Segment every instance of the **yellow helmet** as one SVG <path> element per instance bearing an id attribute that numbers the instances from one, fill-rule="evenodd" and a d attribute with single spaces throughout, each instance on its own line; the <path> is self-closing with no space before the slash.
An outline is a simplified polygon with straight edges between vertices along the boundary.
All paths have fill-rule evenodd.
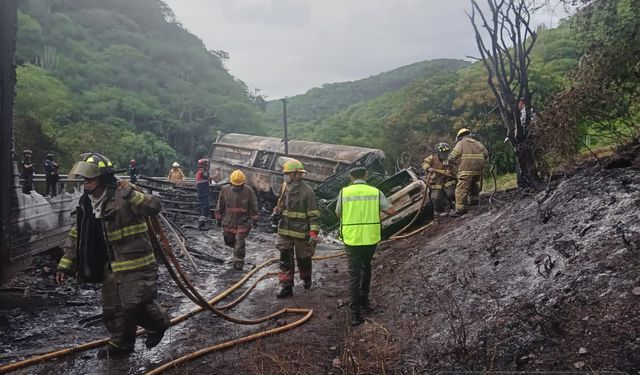
<path id="1" fill-rule="evenodd" d="M 472 132 L 467 128 L 463 128 L 459 130 L 457 134 L 457 138 L 461 138 L 459 137 L 470 134 Z"/>
<path id="2" fill-rule="evenodd" d="M 283 173 L 304 172 L 302 173 L 306 172 L 304 169 L 303 165 L 299 160 L 293 159 L 289 159 L 291 160 L 286 161 L 283 166 Z"/>
<path id="3" fill-rule="evenodd" d="M 245 175 L 241 170 L 234 170 L 231 174 L 229 179 L 231 184 L 234 185 L 240 185 L 244 184 L 246 180 L 246 176 Z"/>

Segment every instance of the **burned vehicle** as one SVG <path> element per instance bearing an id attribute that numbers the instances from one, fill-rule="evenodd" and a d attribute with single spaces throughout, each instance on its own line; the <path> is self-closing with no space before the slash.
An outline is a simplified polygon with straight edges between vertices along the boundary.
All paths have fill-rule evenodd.
<path id="1" fill-rule="evenodd" d="M 303 179 L 314 188 L 322 213 L 322 224 L 326 231 L 337 228 L 339 221 L 334 212 L 337 197 L 341 189 L 350 183 L 349 172 L 353 167 L 360 166 L 368 170 L 368 183 L 382 190 L 399 213 L 392 217 L 382 216 L 383 237 L 387 238 L 412 222 L 422 222 L 433 219 L 433 210 L 426 196 L 426 184 L 410 169 L 405 169 L 389 177 L 383 166 L 384 152 L 378 149 L 293 140 L 288 142 L 288 153 L 284 152 L 285 144 L 278 138 L 256 136 L 232 133 L 220 136 L 212 145 L 208 156 L 210 163 L 210 171 L 219 183 L 224 183 L 233 170 L 241 169 L 247 177 L 247 183 L 253 187 L 263 201 L 272 201 L 271 205 L 267 204 L 267 210 L 271 207 L 280 193 L 283 181 L 282 164 L 291 157 L 302 161 L 307 172 Z"/>

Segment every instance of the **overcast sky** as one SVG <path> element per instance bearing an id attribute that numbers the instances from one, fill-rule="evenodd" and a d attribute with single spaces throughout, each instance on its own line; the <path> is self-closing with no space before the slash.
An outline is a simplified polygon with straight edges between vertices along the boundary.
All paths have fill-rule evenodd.
<path id="1" fill-rule="evenodd" d="M 427 59 L 442 58 L 464 58 L 468 55 L 477 55 L 473 32 L 464 11 L 469 8 L 469 1 L 465 0 L 165 0 L 185 28 L 202 39 L 208 49 L 227 51 L 231 57 L 225 64 L 235 77 L 242 80 L 251 88 L 258 88 L 271 99 L 300 94 L 326 83 L 352 81 Z M 560 9 L 537 17 L 537 23 L 555 24 L 565 13 Z"/>

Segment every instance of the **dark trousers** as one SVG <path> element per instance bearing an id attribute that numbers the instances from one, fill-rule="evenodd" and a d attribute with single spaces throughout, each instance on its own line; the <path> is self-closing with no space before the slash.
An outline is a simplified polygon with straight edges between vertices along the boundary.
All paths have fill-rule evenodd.
<path id="1" fill-rule="evenodd" d="M 57 175 L 46 175 L 46 195 L 53 197 L 57 195 L 57 185 L 58 179 L 59 179 Z"/>
<path id="2" fill-rule="evenodd" d="M 155 300 L 157 293 L 157 279 L 156 266 L 151 266 L 139 270 L 119 272 L 106 271 L 103 280 L 103 320 L 111 336 L 110 344 L 122 349 L 133 349 L 135 343 L 137 326 L 141 326 L 149 332 L 165 331 L 170 323 L 168 314 Z"/>
<path id="3" fill-rule="evenodd" d="M 209 194 L 203 194 L 199 193 L 198 196 L 198 204 L 200 212 L 200 215 L 205 217 L 208 218 L 211 216 L 210 213 Z"/>
<path id="4" fill-rule="evenodd" d="M 33 180 L 29 178 L 28 178 L 24 180 L 22 187 L 22 192 L 25 194 L 30 194 L 30 193 L 33 189 Z"/>
<path id="5" fill-rule="evenodd" d="M 345 250 L 347 255 L 350 279 L 351 311 L 359 311 L 362 305 L 365 305 L 368 301 L 371 277 L 371 262 L 377 245 L 369 245 L 365 246 L 346 246 Z"/>

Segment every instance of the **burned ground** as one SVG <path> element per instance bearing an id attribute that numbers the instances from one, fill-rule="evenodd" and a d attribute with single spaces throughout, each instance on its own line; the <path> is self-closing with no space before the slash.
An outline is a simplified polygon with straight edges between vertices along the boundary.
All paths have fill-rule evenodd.
<path id="1" fill-rule="evenodd" d="M 173 373 L 260 374 L 335 374 L 430 373 L 440 371 L 568 371 L 607 370 L 637 374 L 640 370 L 640 199 L 640 178 L 636 148 L 598 163 L 588 162 L 579 168 L 555 177 L 546 193 L 532 194 L 513 190 L 497 194 L 490 202 L 487 196 L 470 214 L 458 219 L 443 217 L 423 232 L 407 239 L 382 243 L 374 262 L 372 298 L 376 308 L 363 325 L 352 329 L 348 324 L 346 260 L 340 257 L 314 263 L 314 284 L 309 291 L 297 285 L 292 299 L 276 300 L 276 280 L 265 281 L 231 314 L 246 317 L 261 316 L 287 306 L 313 308 L 312 320 L 289 332 L 204 357 L 177 368 Z M 0 292 L 1 365 L 42 350 L 73 345 L 108 336 L 100 321 L 79 322 L 100 313 L 99 292 L 95 287 L 55 286 L 52 279 L 52 262 L 43 257 L 30 270 Z M 258 326 L 235 326 L 205 312 L 171 328 L 159 347 L 147 351 L 139 340 L 136 353 L 127 360 L 105 361 L 95 359 L 95 349 L 24 369 L 17 373 L 143 373 L 181 355 L 230 339 L 283 324 L 282 320 Z M 185 232 L 200 269 L 199 275 L 190 270 L 197 287 L 207 296 L 215 294 L 242 277 L 225 263 L 231 252 L 222 246 L 221 232 L 216 228 L 203 232 L 186 228 Z M 194 306 L 180 295 L 161 266 L 159 299 L 174 317 Z M 276 255 L 272 234 L 260 231 L 252 233 L 248 247 L 248 262 L 255 264 Z M 316 255 L 330 254 L 336 245 L 326 241 Z"/>

